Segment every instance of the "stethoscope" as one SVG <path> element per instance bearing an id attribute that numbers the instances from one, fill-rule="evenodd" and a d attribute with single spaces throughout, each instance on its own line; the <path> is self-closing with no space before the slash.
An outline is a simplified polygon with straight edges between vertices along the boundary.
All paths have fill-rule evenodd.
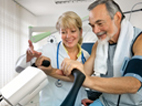
<path id="1" fill-rule="evenodd" d="M 57 55 L 56 53 L 57 57 L 57 67 L 59 70 L 59 47 L 61 43 L 61 40 L 58 44 L 57 49 Z M 59 78 L 55 83 L 56 86 L 58 87 L 62 87 L 62 84 Z M 85 59 L 83 52 L 81 52 L 81 58 L 83 65 L 86 61 L 86 57 Z"/>

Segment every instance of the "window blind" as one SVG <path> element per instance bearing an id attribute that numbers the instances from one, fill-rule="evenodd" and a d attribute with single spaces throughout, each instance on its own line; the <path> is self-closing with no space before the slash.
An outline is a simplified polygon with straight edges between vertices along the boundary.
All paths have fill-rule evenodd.
<path id="1" fill-rule="evenodd" d="M 11 0 L 0 0 L 0 88 L 1 88 L 5 85 L 17 75 L 17 74 L 15 71 L 15 65 L 16 61 L 20 55 L 25 53 L 28 46 L 28 27 L 31 26 L 35 26 L 36 24 L 36 17 L 32 14 L 27 11 Z"/>

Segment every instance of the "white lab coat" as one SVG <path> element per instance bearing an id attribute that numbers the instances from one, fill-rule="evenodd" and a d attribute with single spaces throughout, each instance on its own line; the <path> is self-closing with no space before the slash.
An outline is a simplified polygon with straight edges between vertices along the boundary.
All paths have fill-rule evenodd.
<path id="1" fill-rule="evenodd" d="M 41 91 L 40 94 L 40 106 L 60 106 L 60 105 L 65 98 L 69 92 L 73 84 L 74 83 L 70 82 L 61 81 L 62 85 L 62 87 L 57 87 L 55 84 L 55 82 L 58 80 L 52 77 L 49 76 L 47 77 L 49 82 Z M 42 52 L 42 56 L 43 55 L 50 58 L 51 60 L 51 64 L 53 68 L 57 68 L 57 62 L 56 64 L 57 58 L 57 45 L 59 44 L 53 43 L 47 43 L 47 44 L 40 48 L 38 51 Z M 31 62 L 26 63 L 26 55 L 22 55 L 18 60 L 16 64 L 16 71 L 19 72 L 20 72 L 25 68 L 35 62 L 35 58 L 31 60 Z M 59 60 L 59 69 L 61 68 L 61 64 L 64 59 L 65 58 L 69 58 L 69 57 L 63 46 L 62 42 L 59 47 L 59 56 L 58 54 Z M 87 98 L 87 94 L 84 87 L 81 87 L 79 92 L 74 106 L 81 106 L 81 100 L 85 98 Z M 82 49 L 84 56 L 86 59 L 86 61 L 89 57 L 89 53 Z M 81 62 L 81 55 L 80 55 L 77 60 Z"/>

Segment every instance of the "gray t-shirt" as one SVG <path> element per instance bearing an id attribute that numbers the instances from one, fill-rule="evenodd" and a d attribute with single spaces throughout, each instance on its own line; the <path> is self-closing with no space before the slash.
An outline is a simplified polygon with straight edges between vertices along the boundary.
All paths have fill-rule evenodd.
<path id="1" fill-rule="evenodd" d="M 121 94 L 121 96 L 119 106 L 142 106 L 142 89 L 140 89 L 137 93 L 133 94 Z M 101 75 L 101 77 L 113 77 L 113 68 L 112 63 L 113 65 L 113 59 L 115 52 L 115 51 L 117 44 L 113 44 L 115 45 L 109 45 L 108 56 L 107 64 L 108 68 L 108 71 L 106 75 Z M 119 95 L 117 94 L 111 94 L 103 93 L 100 97 L 100 99 L 104 105 L 105 106 L 116 106 L 118 101 Z M 130 52 L 132 53 L 132 57 L 133 55 L 132 48 L 133 44 L 139 35 L 140 35 L 141 31 L 140 29 L 134 27 L 134 34 L 132 44 L 131 43 L 131 48 Z"/>

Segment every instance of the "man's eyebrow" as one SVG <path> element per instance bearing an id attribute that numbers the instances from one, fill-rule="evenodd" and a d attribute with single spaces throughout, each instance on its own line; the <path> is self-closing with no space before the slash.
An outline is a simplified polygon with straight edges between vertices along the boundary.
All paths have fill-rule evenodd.
<path id="1" fill-rule="evenodd" d="M 103 20 L 97 20 L 95 23 L 103 22 Z"/>

